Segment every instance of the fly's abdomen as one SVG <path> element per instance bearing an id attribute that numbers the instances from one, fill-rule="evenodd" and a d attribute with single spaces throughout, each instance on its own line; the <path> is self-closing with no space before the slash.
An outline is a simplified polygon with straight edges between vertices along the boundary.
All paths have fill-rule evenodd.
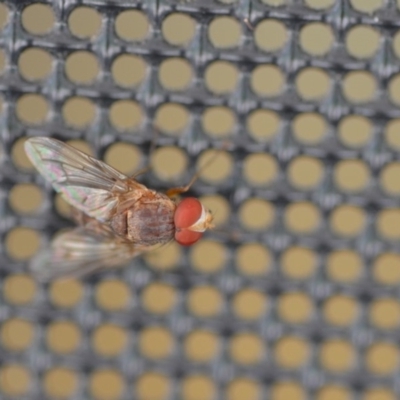
<path id="1" fill-rule="evenodd" d="M 136 202 L 133 207 L 128 210 L 127 215 L 127 233 L 128 239 L 141 245 L 152 245 L 166 243 L 173 239 L 175 230 L 174 221 L 175 204 L 167 197 L 160 194 L 150 197 L 143 197 Z"/>

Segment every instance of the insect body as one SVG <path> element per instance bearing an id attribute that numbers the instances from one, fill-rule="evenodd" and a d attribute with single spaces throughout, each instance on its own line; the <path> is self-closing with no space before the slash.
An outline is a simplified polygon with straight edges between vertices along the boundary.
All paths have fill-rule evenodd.
<path id="1" fill-rule="evenodd" d="M 73 218 L 80 226 L 70 231 L 61 234 L 52 242 L 50 247 L 32 260 L 31 268 L 39 279 L 47 280 L 54 277 L 74 274 L 83 275 L 98 269 L 119 266 L 156 245 L 163 245 L 174 239 L 181 245 L 191 245 L 201 238 L 204 231 L 212 227 L 213 216 L 196 198 L 188 197 L 179 202 L 174 200 L 175 195 L 185 192 L 190 186 L 171 189 L 165 194 L 149 189 L 132 178 L 127 177 L 108 165 L 85 154 L 60 141 L 44 137 L 36 137 L 26 141 L 25 150 L 29 158 L 41 175 L 52 184 L 54 188 L 73 208 Z"/>

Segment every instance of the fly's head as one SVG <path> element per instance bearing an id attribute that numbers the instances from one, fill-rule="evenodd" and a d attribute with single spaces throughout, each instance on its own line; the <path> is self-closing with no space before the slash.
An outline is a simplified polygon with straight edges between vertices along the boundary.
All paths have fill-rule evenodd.
<path id="1" fill-rule="evenodd" d="M 202 203 L 197 198 L 189 197 L 184 199 L 178 204 L 174 214 L 175 234 L 175 240 L 180 244 L 186 246 L 192 245 L 200 239 L 205 231 L 214 227 L 212 223 L 213 221 L 213 217 L 210 211 L 206 209 Z"/>

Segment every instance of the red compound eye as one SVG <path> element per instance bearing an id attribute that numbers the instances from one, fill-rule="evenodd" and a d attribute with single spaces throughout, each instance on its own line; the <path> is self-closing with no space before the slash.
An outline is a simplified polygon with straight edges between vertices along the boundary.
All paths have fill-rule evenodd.
<path id="1" fill-rule="evenodd" d="M 203 207 L 199 200 L 192 197 L 188 197 L 183 200 L 179 203 L 175 212 L 174 219 L 175 226 L 177 230 L 187 228 L 191 226 L 197 222 L 202 215 Z"/>
<path id="2" fill-rule="evenodd" d="M 199 240 L 202 236 L 203 234 L 204 233 L 200 232 L 191 231 L 187 229 L 183 229 L 183 230 L 175 232 L 175 239 L 180 245 L 185 246 L 189 246 L 193 244 Z"/>
<path id="3" fill-rule="evenodd" d="M 203 207 L 199 200 L 190 197 L 186 198 L 179 203 L 175 212 L 174 219 L 175 226 L 176 230 L 175 235 L 175 239 L 179 244 L 183 245 L 188 246 L 194 243 L 200 239 L 202 235 L 202 232 L 197 232 L 187 229 L 198 221 L 201 216 L 203 211 Z"/>

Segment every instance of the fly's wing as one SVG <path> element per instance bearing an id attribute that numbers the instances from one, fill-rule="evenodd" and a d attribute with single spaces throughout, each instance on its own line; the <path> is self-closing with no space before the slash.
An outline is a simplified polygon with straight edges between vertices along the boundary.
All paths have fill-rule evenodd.
<path id="1" fill-rule="evenodd" d="M 48 248 L 44 249 L 35 256 L 30 263 L 29 267 L 34 276 L 40 281 L 48 281 L 60 277 L 83 276 L 98 270 L 121 266 L 145 250 L 115 237 L 106 230 L 103 232 L 96 232 L 83 228 L 76 228 L 60 234 L 53 241 Z"/>
<path id="2" fill-rule="evenodd" d="M 146 187 L 131 179 L 106 164 L 87 155 L 60 141 L 51 138 L 41 137 L 36 137 L 26 140 L 25 145 L 25 151 L 30 160 L 43 177 L 52 184 L 55 190 L 61 193 L 67 202 L 81 211 L 103 223 L 108 221 L 122 205 L 129 206 L 138 196 L 132 196 L 133 191 L 148 190 Z"/>

